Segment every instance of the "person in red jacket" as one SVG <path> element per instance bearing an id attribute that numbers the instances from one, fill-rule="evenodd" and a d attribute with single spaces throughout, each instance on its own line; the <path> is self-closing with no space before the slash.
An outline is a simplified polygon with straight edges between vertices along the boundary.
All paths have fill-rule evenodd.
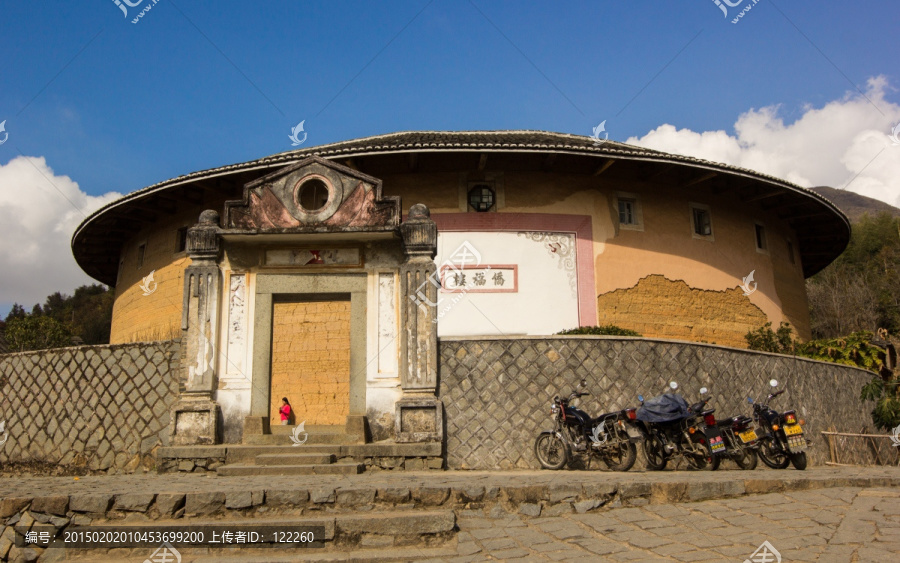
<path id="1" fill-rule="evenodd" d="M 291 411 L 291 406 L 287 398 L 283 396 L 282 401 L 282 405 L 279 410 L 282 425 L 287 425 L 290 417 Z"/>

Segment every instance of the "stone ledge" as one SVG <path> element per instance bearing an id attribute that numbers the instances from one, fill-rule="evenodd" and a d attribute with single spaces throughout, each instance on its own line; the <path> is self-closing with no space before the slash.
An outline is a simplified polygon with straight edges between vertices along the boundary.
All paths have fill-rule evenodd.
<path id="1" fill-rule="evenodd" d="M 225 458 L 227 446 L 215 446 L 211 445 L 209 446 L 177 446 L 161 447 L 157 452 L 157 459 L 165 458 L 182 459 L 209 458 Z"/>

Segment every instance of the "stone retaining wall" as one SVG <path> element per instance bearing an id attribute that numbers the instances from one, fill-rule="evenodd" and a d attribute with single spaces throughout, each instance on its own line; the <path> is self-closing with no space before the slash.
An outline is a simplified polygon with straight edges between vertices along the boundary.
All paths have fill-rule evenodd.
<path id="1" fill-rule="evenodd" d="M 156 449 L 161 445 L 168 445 L 170 410 L 178 395 L 178 369 L 180 342 L 176 340 L 108 346 L 89 346 L 12 354 L 0 356 L 0 422 L 5 422 L 5 433 L 0 433 L 0 462 L 38 462 L 86 467 L 90 469 L 129 473 L 153 468 Z"/>
<path id="2" fill-rule="evenodd" d="M 708 387 L 718 417 L 751 413 L 746 397 L 766 395 L 769 379 L 776 378 L 787 391 L 771 403 L 776 410 L 796 409 L 799 416 L 807 421 L 805 432 L 814 443 L 808 454 L 811 464 L 823 464 L 828 458 L 827 443 L 819 432 L 834 427 L 841 431 L 856 431 L 873 427 L 870 414 L 873 404 L 859 401 L 860 390 L 873 374 L 857 368 L 787 356 L 693 343 L 635 338 L 588 336 L 557 336 L 551 337 L 443 338 L 440 343 L 439 392 L 445 407 L 447 466 L 452 469 L 539 468 L 532 448 L 539 431 L 552 428 L 549 411 L 553 396 L 567 394 L 584 377 L 592 396 L 582 400 L 582 408 L 592 415 L 638 405 L 638 393 L 648 398 L 666 392 L 668 381 L 678 381 L 683 395 L 690 401 L 698 400 L 700 387 Z"/>

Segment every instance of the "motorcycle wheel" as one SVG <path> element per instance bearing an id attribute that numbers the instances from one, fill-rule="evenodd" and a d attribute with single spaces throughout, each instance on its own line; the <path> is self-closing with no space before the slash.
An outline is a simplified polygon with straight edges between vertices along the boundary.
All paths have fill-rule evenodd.
<path id="1" fill-rule="evenodd" d="M 798 470 L 805 470 L 807 466 L 807 457 L 805 452 L 801 452 L 790 455 L 790 463 Z"/>
<path id="2" fill-rule="evenodd" d="M 698 470 L 703 470 L 714 471 L 718 469 L 722 459 L 718 456 L 714 456 L 709 454 L 705 456 L 692 455 L 687 456 L 689 465 Z"/>
<path id="3" fill-rule="evenodd" d="M 760 445 L 758 453 L 759 460 L 762 460 L 764 464 L 773 469 L 785 469 L 790 463 L 788 456 L 781 452 L 773 450 L 770 441 L 766 441 Z"/>
<path id="4" fill-rule="evenodd" d="M 755 450 L 747 448 L 740 448 L 735 451 L 737 452 L 732 458 L 741 470 L 751 470 L 755 469 L 758 463 L 758 456 Z"/>
<path id="5" fill-rule="evenodd" d="M 689 465 L 698 470 L 703 470 L 714 471 L 718 469 L 721 462 L 721 456 L 712 455 L 707 444 L 704 442 L 697 442 L 704 448 L 704 455 L 686 455 Z"/>
<path id="6" fill-rule="evenodd" d="M 647 469 L 658 471 L 664 470 L 668 461 L 665 456 L 663 450 L 663 445 L 658 436 L 651 433 L 643 442 L 643 449 L 647 463 Z"/>
<path id="7" fill-rule="evenodd" d="M 627 434 L 623 435 L 617 432 L 617 438 L 619 441 L 614 452 L 603 456 L 602 459 L 609 469 L 613 471 L 627 471 L 634 465 L 637 455 L 636 446 L 629 441 Z"/>
<path id="8" fill-rule="evenodd" d="M 565 466 L 569 458 L 568 448 L 564 441 L 553 432 L 542 432 L 536 440 L 534 448 L 535 454 L 539 462 L 543 468 L 553 470 L 558 470 Z"/>

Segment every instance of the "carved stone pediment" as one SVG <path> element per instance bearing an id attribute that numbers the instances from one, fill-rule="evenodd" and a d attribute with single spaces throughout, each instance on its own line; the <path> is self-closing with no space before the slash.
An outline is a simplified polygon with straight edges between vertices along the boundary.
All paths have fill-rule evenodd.
<path id="1" fill-rule="evenodd" d="M 224 224 L 226 229 L 238 229 L 256 232 L 322 232 L 345 231 L 391 231 L 400 224 L 400 200 L 398 196 L 383 197 L 381 180 L 316 156 L 312 156 L 245 185 L 243 200 L 226 201 Z"/>

